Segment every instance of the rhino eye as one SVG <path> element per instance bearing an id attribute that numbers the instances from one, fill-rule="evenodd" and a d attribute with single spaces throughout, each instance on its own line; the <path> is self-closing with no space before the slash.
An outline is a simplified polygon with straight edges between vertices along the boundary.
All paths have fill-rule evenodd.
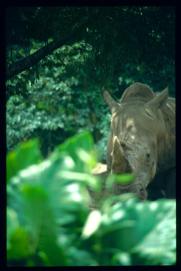
<path id="1" fill-rule="evenodd" d="M 121 147 L 124 149 L 126 146 L 127 145 L 123 142 L 121 142 Z"/>
<path id="2" fill-rule="evenodd" d="M 150 158 L 150 153 L 146 153 L 146 159 L 149 160 Z"/>
<path id="3" fill-rule="evenodd" d="M 126 151 L 130 150 L 131 149 L 130 146 L 128 146 L 125 142 L 121 142 L 120 144 L 123 150 Z"/>

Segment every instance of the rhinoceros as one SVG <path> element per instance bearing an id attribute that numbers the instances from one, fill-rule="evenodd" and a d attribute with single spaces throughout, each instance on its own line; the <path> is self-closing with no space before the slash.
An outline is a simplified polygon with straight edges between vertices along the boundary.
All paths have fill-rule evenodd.
<path id="1" fill-rule="evenodd" d="M 144 200 L 149 198 L 149 190 L 154 194 L 154 187 L 162 194 L 166 197 L 172 198 L 175 197 L 175 176 L 173 172 L 175 171 L 175 99 L 168 96 L 168 88 L 158 93 L 153 92 L 149 86 L 142 83 L 136 82 L 127 88 L 124 92 L 120 100 L 117 101 L 111 97 L 108 91 L 104 91 L 103 96 L 111 111 L 111 130 L 107 147 L 107 170 L 110 174 L 131 173 L 135 176 L 134 181 L 128 185 L 115 185 L 114 188 L 115 193 L 133 192 L 140 198 Z"/>

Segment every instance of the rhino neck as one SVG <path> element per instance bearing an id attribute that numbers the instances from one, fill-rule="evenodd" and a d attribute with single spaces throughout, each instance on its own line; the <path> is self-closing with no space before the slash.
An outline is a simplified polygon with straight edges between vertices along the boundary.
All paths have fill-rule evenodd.
<path id="1" fill-rule="evenodd" d="M 165 125 L 165 129 L 158 136 L 158 164 L 158 172 L 161 172 L 168 169 L 175 167 L 175 155 L 176 157 L 175 148 L 176 150 L 175 141 L 175 103 L 174 99 L 168 99 L 168 100 L 167 104 L 163 107 L 161 112 L 163 120 Z"/>

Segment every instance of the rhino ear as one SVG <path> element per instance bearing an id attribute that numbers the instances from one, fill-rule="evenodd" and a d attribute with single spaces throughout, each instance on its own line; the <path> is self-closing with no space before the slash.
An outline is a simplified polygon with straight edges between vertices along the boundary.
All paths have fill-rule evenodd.
<path id="1" fill-rule="evenodd" d="M 166 102 L 168 98 L 168 87 L 166 88 L 161 92 L 155 95 L 155 97 L 150 100 L 150 101 L 145 104 L 145 108 L 147 112 L 154 112 L 154 110 L 156 110 L 162 107 Z"/>
<path id="2" fill-rule="evenodd" d="M 119 110 L 119 105 L 111 96 L 108 91 L 104 91 L 103 94 L 104 99 L 105 101 L 108 105 L 112 113 L 114 113 L 118 108 Z"/>

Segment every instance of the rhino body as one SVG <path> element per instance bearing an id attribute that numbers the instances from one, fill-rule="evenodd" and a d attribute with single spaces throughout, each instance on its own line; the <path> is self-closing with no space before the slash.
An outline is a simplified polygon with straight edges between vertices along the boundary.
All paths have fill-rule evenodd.
<path id="1" fill-rule="evenodd" d="M 115 193 L 133 192 L 138 195 L 141 199 L 154 198 L 154 192 L 161 195 L 157 197 L 175 197 L 175 115 L 175 99 L 168 96 L 168 88 L 159 93 L 154 93 L 147 85 L 140 83 L 134 83 L 124 91 L 122 97 L 118 102 L 113 99 L 107 91 L 104 92 L 104 98 L 108 105 L 112 113 L 111 122 L 111 130 L 108 142 L 107 151 L 107 168 L 108 172 L 117 174 L 126 173 L 132 173 L 135 177 L 134 182 L 128 186 L 119 185 L 115 185 L 113 189 Z M 149 196 L 147 191 L 149 191 Z"/>

